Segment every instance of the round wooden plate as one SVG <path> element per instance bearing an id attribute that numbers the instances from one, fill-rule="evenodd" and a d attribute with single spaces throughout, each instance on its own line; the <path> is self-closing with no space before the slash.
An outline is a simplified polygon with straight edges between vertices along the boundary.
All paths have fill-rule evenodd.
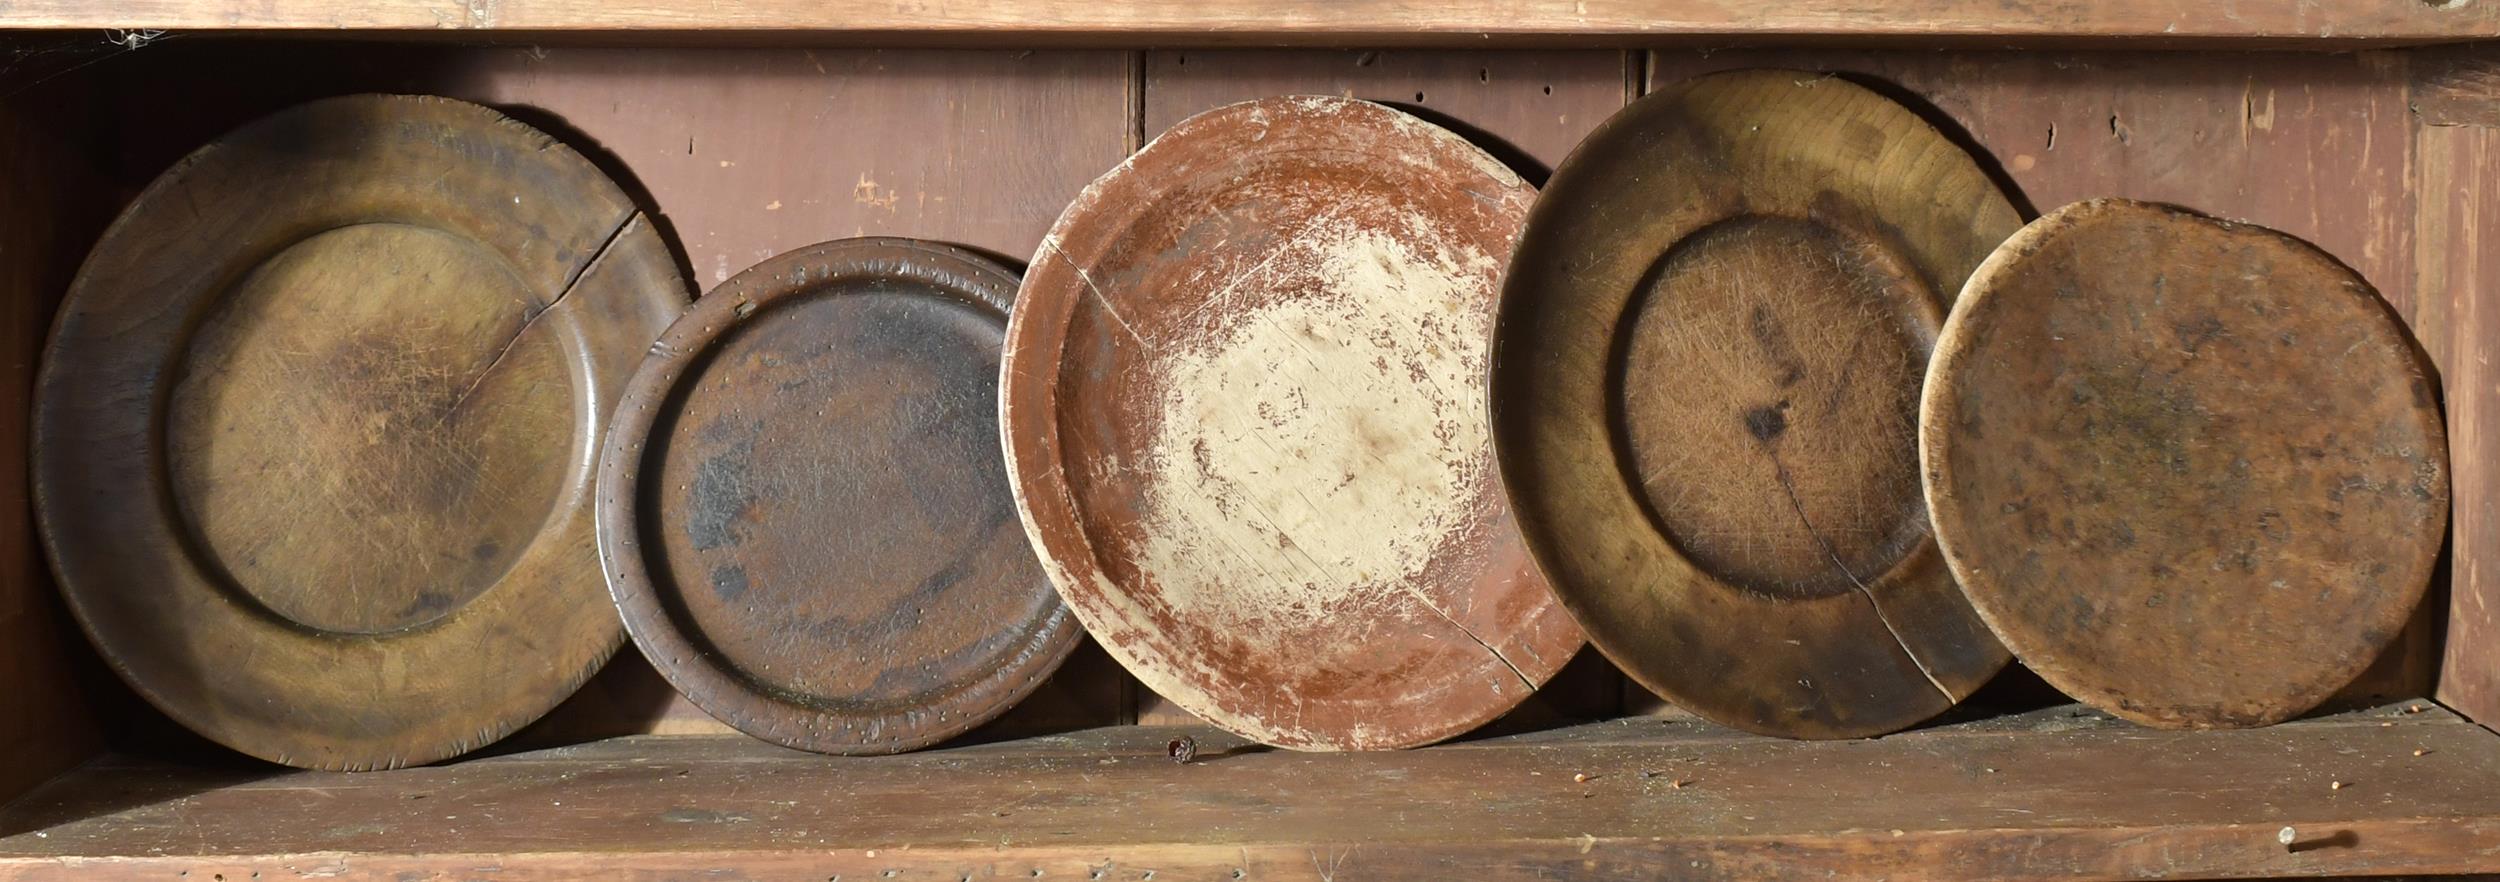
<path id="1" fill-rule="evenodd" d="M 1916 392 L 1947 298 L 2019 221 L 2010 203 L 1967 154 L 1905 108 L 1844 80 L 1792 71 L 1742 71 L 1695 78 L 1635 102 L 1592 133 L 1559 168 L 1538 202 L 1505 284 L 1496 337 L 1492 414 L 1504 480 L 1531 549 L 1594 644 L 1636 681 L 1706 718 L 1762 733 L 1813 738 L 1877 735 L 1918 723 L 1967 696 L 2009 660 L 1958 593 L 1930 538 L 1915 469 Z"/>
<path id="2" fill-rule="evenodd" d="M 1946 557 L 1985 621 L 2027 665 L 2070 695 L 2121 717 L 2163 727 L 2240 727 L 2278 722 L 2317 705 L 2358 675 L 2395 638 L 2423 594 L 2445 532 L 2448 503 L 2446 443 L 2432 378 L 2401 324 L 2367 282 L 2311 245 L 2272 231 L 2145 203 L 2104 199 L 2069 206 L 2026 226 L 1973 275 L 1941 337 L 1921 416 L 1925 488 Z"/>
<path id="3" fill-rule="evenodd" d="M 692 702 L 742 731 L 798 749 L 847 754 L 890 753 L 934 744 L 997 716 L 1033 690 L 1073 649 L 1081 632 L 1050 586 L 1017 524 L 1000 449 L 996 407 L 1002 340 L 1017 278 L 994 262 L 957 248 L 905 239 L 863 238 L 818 244 L 772 258 L 722 283 L 664 334 L 630 384 L 603 456 L 599 485 L 601 550 L 612 593 L 641 651 Z"/>
<path id="4" fill-rule="evenodd" d="M 42 534 L 70 606 L 111 665 L 145 697 L 181 723 L 232 748 L 281 763 L 324 769 L 368 769 L 431 762 L 489 743 L 555 706 L 611 654 L 622 636 L 595 572 L 590 491 L 593 453 L 620 383 L 651 338 L 684 308 L 687 288 L 665 246 L 624 194 L 582 157 L 542 133 L 480 106 L 433 98 L 361 95 L 309 103 L 255 122 L 196 152 L 155 181 L 107 231 L 66 295 L 38 380 L 33 430 L 34 490 Z"/>
<path id="5" fill-rule="evenodd" d="M 1481 394 L 1496 281 L 1534 193 L 1515 173 L 1452 133 L 1383 106 L 1346 99 L 1290 96 L 1225 106 L 1185 120 L 1082 192 L 1038 249 L 1010 327 L 1002 405 L 1007 451 L 1025 524 L 1062 594 L 1098 641 L 1149 687 L 1210 722 L 1269 744 L 1305 750 L 1418 746 L 1465 732 L 1522 701 L 1570 657 L 1582 639 L 1529 563 L 1497 490 Z"/>

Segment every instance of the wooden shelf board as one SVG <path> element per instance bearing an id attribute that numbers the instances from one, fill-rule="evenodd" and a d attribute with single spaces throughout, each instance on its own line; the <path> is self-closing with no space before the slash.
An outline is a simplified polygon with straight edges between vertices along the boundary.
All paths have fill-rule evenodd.
<path id="1" fill-rule="evenodd" d="M 2390 706 L 2251 731 L 2188 733 L 2147 730 L 2069 707 L 1854 742 L 1786 742 L 1678 720 L 1629 719 L 1397 753 L 1305 754 L 1258 750 L 1204 728 L 1125 727 L 880 758 L 821 758 L 727 736 L 624 738 L 392 772 L 341 774 L 105 758 L 63 776 L 0 811 L 0 878 L 392 878 L 402 874 L 531 879 L 627 874 L 822 879 L 1273 879 L 1488 878 L 1819 877 L 1825 873 L 1983 879 L 2477 872 L 2500 866 L 2500 737 L 2427 704 Z M 1201 759 L 1185 766 L 1165 757 L 1168 738 L 1196 737 Z M 2276 837 L 2289 825 L 2299 839 L 2289 850 Z"/>
<path id="2" fill-rule="evenodd" d="M 1330 3 L 1280 3 L 1273 0 L 1107 3 L 1084 0 L 932 0 L 910 3 L 855 0 L 383 0 L 17 0 L 0 5 L 0 29 L 337 30 L 666 33 L 796 31 L 877 39 L 914 38 L 985 44 L 1045 41 L 1110 45 L 1146 41 L 1169 45 L 1285 42 L 1311 44 L 1546 42 L 1781 36 L 1875 39 L 2028 41 L 2080 38 L 2179 42 L 2300 41 L 2415 43 L 2487 39 L 2500 32 L 2500 4 L 2485 0 L 2398 0 L 2334 3 L 2206 3 L 2181 0 L 2111 0 L 2093 3 L 2008 3 L 2001 0 L 1927 0 L 1909 4 L 1858 0 L 1794 0 L 1782 3 L 1730 3 L 1723 0 L 1510 0 L 1496 4 L 1458 0 L 1340 0 Z"/>

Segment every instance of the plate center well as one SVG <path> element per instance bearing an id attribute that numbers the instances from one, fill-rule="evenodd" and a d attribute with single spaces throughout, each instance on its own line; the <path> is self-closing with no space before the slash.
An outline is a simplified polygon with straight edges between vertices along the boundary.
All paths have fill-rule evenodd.
<path id="1" fill-rule="evenodd" d="M 1922 540 L 1924 511 L 1916 467 L 1917 396 L 1938 318 L 1936 300 L 1916 274 L 1881 245 L 1817 220 L 1746 214 L 1705 227 L 1666 250 L 1635 291 L 1615 352 L 1615 434 L 1628 479 L 1659 527 L 1692 564 L 1725 584 L 1774 597 L 1804 599 L 1835 595 L 1874 582 Z"/>
<path id="2" fill-rule="evenodd" d="M 977 682 L 1034 638 L 1030 630 L 1002 628 L 1003 623 L 1044 620 L 1055 597 L 1031 589 L 1045 580 L 1014 514 L 995 415 L 1004 316 L 946 292 L 878 280 L 843 282 L 776 301 L 727 334 L 680 379 L 673 411 L 654 431 L 664 442 L 656 482 L 645 485 L 666 572 L 653 575 L 686 633 L 701 636 L 726 668 L 769 690 L 816 705 L 868 712 L 924 704 L 959 684 Z"/>
<path id="3" fill-rule="evenodd" d="M 533 326 L 540 299 L 495 255 L 465 238 L 430 228 L 376 222 L 339 228 L 299 241 L 253 269 L 214 307 L 181 355 L 182 378 L 172 391 L 164 437 L 174 502 L 204 549 L 235 586 L 287 621 L 331 633 L 379 634 L 419 627 L 453 613 L 498 581 L 535 537 L 553 508 L 572 455 L 571 381 L 555 328 Z"/>

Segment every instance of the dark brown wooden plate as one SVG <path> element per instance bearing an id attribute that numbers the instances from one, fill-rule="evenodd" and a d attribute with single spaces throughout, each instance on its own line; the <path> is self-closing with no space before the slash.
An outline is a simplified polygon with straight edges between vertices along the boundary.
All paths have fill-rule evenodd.
<path id="1" fill-rule="evenodd" d="M 1925 487 L 1946 557 L 1983 619 L 2027 665 L 2072 696 L 2124 718 L 2162 727 L 2239 727 L 2277 722 L 2315 706 L 2357 676 L 2399 632 L 2423 594 L 2445 532 L 2449 496 L 2446 443 L 2433 379 L 2401 323 L 2365 280 L 2311 245 L 2273 231 L 2146 203 L 2101 199 L 2065 207 L 2025 227 L 1973 275 L 1940 339 L 1921 417 Z"/>
<path id="2" fill-rule="evenodd" d="M 185 725 L 230 747 L 283 764 L 364 770 L 434 761 L 489 743 L 554 707 L 614 651 L 622 635 L 594 570 L 591 459 L 622 380 L 649 341 L 685 307 L 687 287 L 662 241 L 618 187 L 574 151 L 487 108 L 439 98 L 359 96 L 313 102 L 252 123 L 192 155 L 156 180 L 108 230 L 67 294 L 41 368 L 33 428 L 35 497 L 44 539 L 69 604 L 109 663 L 147 699 Z"/>
<path id="3" fill-rule="evenodd" d="M 1497 488 L 1481 400 L 1496 280 L 1534 193 L 1515 173 L 1454 134 L 1384 106 L 1340 98 L 1290 97 L 1231 104 L 1185 120 L 1085 190 L 1046 237 L 1026 278 L 1008 340 L 1002 421 L 1020 509 L 1060 591 L 1099 642 L 1149 687 L 1208 721 L 1269 744 L 1306 749 L 1391 748 L 1429 743 L 1467 731 L 1520 702 L 1570 658 L 1582 639 L 1529 563 Z"/>
<path id="4" fill-rule="evenodd" d="M 1596 646 L 1639 683 L 1697 714 L 1748 730 L 1795 737 L 1859 737 L 1900 729 L 1937 714 L 1969 694 L 2008 661 L 1955 588 L 1929 536 L 1916 473 L 1916 397 L 1943 308 L 1971 269 L 2020 224 L 2013 206 L 1967 154 L 1905 108 L 1842 79 L 1789 71 L 1741 71 L 1691 79 L 1634 103 L 1595 131 L 1559 168 L 1537 205 L 1506 281 L 1497 335 L 1492 412 L 1505 483 L 1531 549 Z"/>
<path id="5" fill-rule="evenodd" d="M 696 705 L 742 731 L 789 746 L 828 753 L 890 753 L 934 744 L 997 716 L 1033 690 L 1073 649 L 1081 632 L 1048 583 L 1017 522 L 1000 449 L 996 408 L 1002 340 L 1017 280 L 1007 269 L 963 249 L 906 239 L 862 238 L 813 245 L 772 258 L 724 282 L 664 334 L 630 384 L 604 453 L 599 484 L 600 543 L 612 593 L 635 641 L 658 669 Z"/>

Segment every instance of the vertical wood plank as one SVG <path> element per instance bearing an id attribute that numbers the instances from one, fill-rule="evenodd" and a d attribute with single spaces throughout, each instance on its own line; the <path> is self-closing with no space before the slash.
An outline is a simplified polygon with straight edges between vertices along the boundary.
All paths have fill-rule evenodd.
<path id="1" fill-rule="evenodd" d="M 1149 139 L 1191 115 L 1229 103 L 1283 94 L 1326 94 L 1384 102 L 1460 133 L 1539 185 L 1584 135 L 1624 105 L 1633 55 L 1614 51 L 1304 50 L 1222 50 L 1218 51 L 1153 51 L 1145 54 L 1141 133 Z M 1560 719 L 1610 716 L 1620 711 L 1622 676 L 1593 651 L 1585 651 L 1526 703 L 1492 728 L 1527 728 Z M 1193 716 L 1142 688 L 1136 720 L 1149 724 L 1189 723 Z"/>
<path id="2" fill-rule="evenodd" d="M 92 240 L 119 201 L 86 157 L 100 127 L 83 83 L 73 80 L 37 87 L 11 86 L 0 80 L 0 89 L 23 89 L 0 102 L 0 276 L 0 461 L 20 465 L 0 471 L 0 804 L 100 750 L 96 713 L 83 695 L 79 663 L 93 661 L 51 582 L 34 531 L 25 469 L 31 392 L 37 363 L 53 309 Z"/>
<path id="3" fill-rule="evenodd" d="M 1863 81 L 1925 112 L 1975 149 L 1983 165 L 1997 168 L 2034 214 L 2087 198 L 2114 196 L 2173 203 L 2207 213 L 2257 223 L 2312 241 L 2368 278 L 2402 313 L 2411 306 L 2411 202 L 2407 158 L 2411 132 L 2403 56 L 2389 52 L 2334 55 L 2299 53 L 1872 52 L 1763 50 L 1657 53 L 1653 59 L 1652 85 L 1713 70 L 1770 66 L 1834 72 Z"/>
<path id="4" fill-rule="evenodd" d="M 1228 103 L 1284 94 L 1326 94 L 1383 102 L 1459 132 L 1538 185 L 1587 132 L 1624 105 L 1626 55 L 1615 51 L 1295 50 L 1219 50 L 1215 51 L 1156 51 L 1145 54 L 1144 132 L 1149 139 L 1187 116 Z"/>
<path id="5" fill-rule="evenodd" d="M 704 289 L 773 254 L 827 239 L 863 235 L 898 235 L 937 239 L 989 251 L 1021 267 L 1066 203 L 1093 177 L 1125 156 L 1129 65 L 1125 52 L 539 49 L 484 52 L 444 83 L 451 94 L 522 111 L 525 121 L 560 124 L 605 149 L 639 180 L 674 228 Z"/>
<path id="6" fill-rule="evenodd" d="M 2500 723 L 2500 563 L 2500 499 L 2500 380 L 2491 363 L 2500 314 L 2492 305 L 2494 283 L 2500 283 L 2500 105 L 2500 48 L 2426 49 L 2413 60 L 2412 102 L 2418 117 L 2414 133 L 2418 290 L 2414 321 L 2429 354 L 2440 365 L 2448 411 L 2453 506 L 2446 638 L 2436 695 L 2441 702 L 2487 725 Z"/>

